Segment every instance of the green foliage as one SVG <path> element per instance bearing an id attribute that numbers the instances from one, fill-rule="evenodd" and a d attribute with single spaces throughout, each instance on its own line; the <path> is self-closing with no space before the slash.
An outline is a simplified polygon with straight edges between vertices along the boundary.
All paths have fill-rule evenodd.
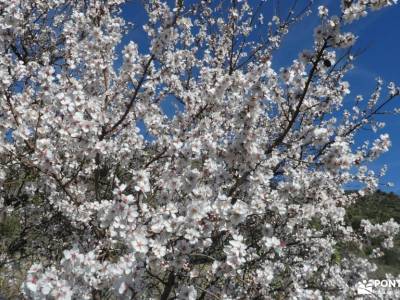
<path id="1" fill-rule="evenodd" d="M 18 216 L 15 214 L 7 216 L 4 216 L 4 218 L 0 223 L 0 235 L 2 239 L 8 239 L 17 236 L 20 231 L 20 222 Z"/>
<path id="2" fill-rule="evenodd" d="M 340 249 L 335 249 L 334 253 L 332 254 L 331 259 L 335 264 L 340 264 L 342 257 L 342 255 Z"/>
<path id="3" fill-rule="evenodd" d="M 19 287 L 26 276 L 27 268 L 24 264 L 24 259 L 22 258 L 20 253 L 15 253 L 13 261 L 6 263 L 0 259 L 0 294 L 8 299 L 19 299 Z M 8 215 L 4 214 L 0 222 L 0 253 L 10 253 L 13 247 L 17 247 L 18 238 L 21 232 L 21 228 L 20 219 L 17 213 L 13 213 Z"/>
<path id="4" fill-rule="evenodd" d="M 315 217 L 313 217 L 310 222 L 310 227 L 316 230 L 320 230 L 322 229 L 322 225 L 320 219 L 319 219 Z"/>

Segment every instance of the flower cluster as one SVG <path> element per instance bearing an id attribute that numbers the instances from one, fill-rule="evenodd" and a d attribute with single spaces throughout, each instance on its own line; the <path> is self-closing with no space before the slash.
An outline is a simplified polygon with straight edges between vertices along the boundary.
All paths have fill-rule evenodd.
<path id="1" fill-rule="evenodd" d="M 396 4 L 398 0 L 360 0 L 356 1 L 346 0 L 342 0 L 342 7 L 343 17 L 345 21 L 349 23 L 359 19 L 359 18 L 364 17 L 368 14 L 368 9 L 374 10 L 378 10 L 382 8 Z"/>

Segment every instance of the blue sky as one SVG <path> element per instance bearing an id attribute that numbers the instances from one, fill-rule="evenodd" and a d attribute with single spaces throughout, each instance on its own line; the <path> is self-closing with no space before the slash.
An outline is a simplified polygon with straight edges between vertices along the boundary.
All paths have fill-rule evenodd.
<path id="1" fill-rule="evenodd" d="M 355 69 L 348 74 L 347 79 L 350 83 L 352 92 L 349 96 L 349 101 L 353 99 L 355 95 L 362 94 L 366 100 L 374 88 L 376 77 L 380 77 L 387 83 L 392 80 L 400 86 L 400 4 L 377 12 L 372 12 L 365 18 L 345 27 L 359 36 L 355 48 L 368 48 L 355 62 Z M 377 133 L 366 131 L 360 135 L 359 142 L 368 137 L 371 141 L 380 134 L 386 132 L 390 134 L 392 142 L 392 146 L 389 152 L 383 155 L 369 166 L 378 171 L 384 164 L 388 164 L 388 171 L 383 181 L 396 183 L 393 188 L 382 187 L 383 190 L 390 191 L 400 194 L 400 116 L 392 116 L 384 115 L 381 120 L 387 124 L 383 130 Z M 303 49 L 312 47 L 312 38 L 313 30 L 318 23 L 318 18 L 314 15 L 306 18 L 299 24 L 295 25 L 283 42 L 283 47 L 274 55 L 273 66 L 278 67 L 290 64 L 292 60 L 298 57 L 298 53 Z M 148 52 L 148 41 L 143 35 L 141 28 L 146 19 L 144 11 L 139 1 L 132 1 L 123 6 L 123 17 L 127 20 L 136 23 L 140 28 L 132 31 L 125 37 L 121 46 L 132 40 L 138 42 L 141 52 Z M 315 1 L 314 8 L 321 4 L 326 5 L 332 13 L 336 12 L 340 1 L 338 0 Z M 277 8 L 276 1 L 269 0 L 266 4 L 264 14 L 266 18 Z M 283 12 L 290 1 L 285 0 L 280 3 L 280 8 Z M 173 112 L 167 103 L 164 108 L 167 114 L 171 116 Z M 392 107 L 396 106 L 400 107 L 400 97 Z M 304 4 L 304 0 L 298 2 Z M 144 130 L 142 124 L 140 129 Z"/>

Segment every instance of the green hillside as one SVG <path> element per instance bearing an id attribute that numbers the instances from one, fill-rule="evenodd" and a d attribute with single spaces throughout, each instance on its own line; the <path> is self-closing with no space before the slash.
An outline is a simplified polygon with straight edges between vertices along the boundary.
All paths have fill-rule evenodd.
<path id="1" fill-rule="evenodd" d="M 392 218 L 397 222 L 400 223 L 400 197 L 396 194 L 377 191 L 376 193 L 362 198 L 355 204 L 351 207 L 347 209 L 347 214 L 346 218 L 349 225 L 356 229 L 360 228 L 360 223 L 362 219 L 369 219 L 373 224 L 385 222 Z M 394 275 L 400 275 L 400 235 L 394 240 L 394 248 L 384 251 L 385 255 L 378 259 L 374 260 L 378 267 L 378 269 L 375 273 L 370 275 L 376 278 L 384 278 L 384 273 L 390 273 Z M 373 251 L 371 250 L 380 244 L 381 240 L 374 240 L 370 245 L 366 246 L 363 252 L 357 251 L 358 255 L 368 255 Z M 352 249 L 348 249 L 347 250 L 352 251 Z"/>

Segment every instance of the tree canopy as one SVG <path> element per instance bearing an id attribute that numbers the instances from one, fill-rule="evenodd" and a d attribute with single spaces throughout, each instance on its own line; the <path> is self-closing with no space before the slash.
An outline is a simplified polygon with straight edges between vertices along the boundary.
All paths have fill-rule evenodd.
<path id="1" fill-rule="evenodd" d="M 150 47 L 144 50 L 136 41 L 122 42 L 134 28 L 121 17 L 123 0 L 0 0 L 0 130 L 3 138 L 0 144 L 1 222 L 2 241 L 1 268 L 11 272 L 10 282 L 19 283 L 13 268 L 23 260 L 20 291 L 28 299 L 346 299 L 357 296 L 357 285 L 378 269 L 375 263 L 393 248 L 400 225 L 389 214 L 365 210 L 355 204 L 379 187 L 379 179 L 387 169 L 371 170 L 368 165 L 391 147 L 389 135 L 383 132 L 376 140 L 355 143 L 362 129 L 382 130 L 379 117 L 400 92 L 396 84 L 378 79 L 371 96 L 350 95 L 350 84 L 345 78 L 357 56 L 354 46 L 357 37 L 345 26 L 377 10 L 396 4 L 396 0 L 342 0 L 335 14 L 311 1 L 294 1 L 284 14 L 275 14 L 266 20 L 260 11 L 269 1 L 142 1 L 148 16 L 142 32 Z M 318 14 L 319 25 L 314 30 L 313 45 L 301 52 L 291 64 L 278 70 L 273 68 L 274 54 L 292 27 L 311 14 Z M 171 118 L 163 114 L 162 103 L 173 98 L 181 107 Z M 392 289 L 380 295 L 391 299 L 400 297 L 400 289 Z M 356 182 L 361 188 L 347 193 L 346 185 Z M 387 278 L 398 279 L 391 269 L 381 270 Z M 151 138 L 144 138 L 139 123 L 143 125 Z"/>

